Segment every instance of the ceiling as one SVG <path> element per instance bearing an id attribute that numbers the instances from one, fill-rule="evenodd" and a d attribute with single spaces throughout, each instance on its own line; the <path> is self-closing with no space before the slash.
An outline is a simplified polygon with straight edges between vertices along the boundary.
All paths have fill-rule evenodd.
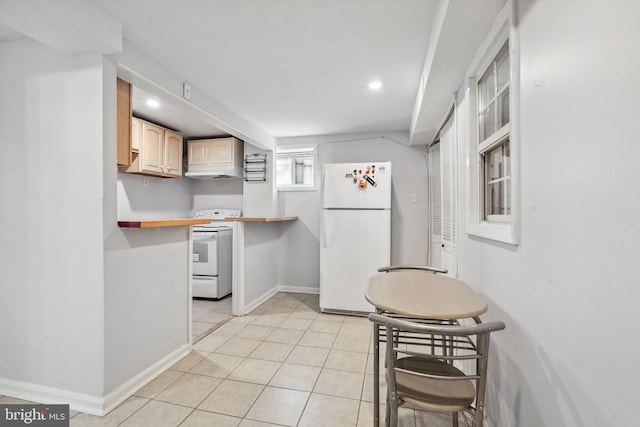
<path id="1" fill-rule="evenodd" d="M 407 131 L 425 136 L 423 143 L 432 137 L 464 75 L 465 70 L 504 0 L 181 0 L 56 0 L 55 4 L 23 0 L 5 7 L 0 24 L 0 41 L 20 37 L 20 31 L 44 43 L 72 54 L 84 51 L 118 52 L 122 47 L 122 39 L 238 116 L 270 135 L 277 137 L 394 131 Z M 224 134 L 210 122 L 202 122 L 202 111 L 194 113 L 189 104 L 151 86 L 134 89 L 134 113 L 182 131 L 187 136 Z M 162 104 L 154 111 L 143 103 L 149 97 L 158 97 Z M 383 83 L 380 90 L 372 92 L 367 85 L 375 79 Z"/>
<path id="2" fill-rule="evenodd" d="M 288 136 L 392 130 L 408 130 L 434 14 L 438 5 L 437 1 L 414 0 L 391 1 L 387 0 L 187 0 L 178 2 L 170 0 L 93 0 L 123 25 L 123 36 L 138 48 L 244 117 L 275 136 Z M 368 83 L 376 78 L 385 85 L 377 93 L 368 90 Z"/>
<path id="3" fill-rule="evenodd" d="M 228 135 L 228 133 L 212 125 L 201 113 L 190 108 L 183 102 L 178 102 L 175 97 L 169 95 L 165 92 L 161 91 L 150 92 L 140 87 L 132 86 L 132 109 L 135 116 L 161 125 L 168 128 L 178 131 L 186 138 L 220 137 Z M 158 102 L 158 107 L 153 107 L 146 104 L 150 99 Z"/>
<path id="4" fill-rule="evenodd" d="M 21 32 L 16 31 L 9 27 L 0 23 L 0 42 L 5 41 L 9 41 L 19 39 L 24 37 L 24 36 Z"/>

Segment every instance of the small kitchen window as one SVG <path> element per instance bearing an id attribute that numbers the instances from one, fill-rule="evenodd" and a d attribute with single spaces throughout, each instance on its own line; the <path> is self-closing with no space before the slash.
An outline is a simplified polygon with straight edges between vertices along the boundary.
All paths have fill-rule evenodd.
<path id="1" fill-rule="evenodd" d="M 276 148 L 276 185 L 279 191 L 311 191 L 317 189 L 317 182 L 316 175 L 317 169 L 316 165 L 317 161 L 317 145 L 311 145 L 281 146 Z"/>

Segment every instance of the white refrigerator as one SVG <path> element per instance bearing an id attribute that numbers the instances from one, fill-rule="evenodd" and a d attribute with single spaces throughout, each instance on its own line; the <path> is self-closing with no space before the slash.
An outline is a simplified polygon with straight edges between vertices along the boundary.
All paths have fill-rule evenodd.
<path id="1" fill-rule="evenodd" d="M 322 171 L 322 198 L 320 248 L 320 309 L 325 312 L 361 313 L 374 311 L 374 307 L 365 300 L 365 293 L 368 279 L 376 273 L 378 268 L 390 264 L 391 212 L 391 162 L 370 162 L 368 163 L 354 163 L 324 164 Z"/>

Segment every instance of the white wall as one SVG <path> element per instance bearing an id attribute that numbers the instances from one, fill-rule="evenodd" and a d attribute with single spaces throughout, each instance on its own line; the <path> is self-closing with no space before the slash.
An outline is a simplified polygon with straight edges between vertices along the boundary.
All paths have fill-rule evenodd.
<path id="1" fill-rule="evenodd" d="M 260 149 L 250 144 L 244 143 L 244 155 L 261 154 L 266 154 L 267 158 L 267 177 L 266 181 L 245 181 L 243 186 L 244 198 L 243 215 L 256 217 L 265 216 L 275 216 L 279 215 L 278 193 L 275 189 L 274 178 L 274 165 L 273 152 Z"/>
<path id="2" fill-rule="evenodd" d="M 154 177 L 144 177 L 140 175 L 123 173 L 117 173 L 117 220 L 130 220 L 172 218 L 187 218 L 191 217 L 193 201 L 191 190 L 191 180 L 186 178 L 174 179 Z"/>
<path id="3" fill-rule="evenodd" d="M 244 238 L 244 297 L 241 303 L 246 307 L 252 307 L 274 291 L 278 284 L 278 261 L 279 257 L 278 246 L 278 240 L 280 236 L 280 223 L 252 223 L 238 224 L 244 229 L 241 234 Z M 247 217 L 276 216 L 280 215 L 278 200 L 278 194 L 274 187 L 274 161 L 272 152 L 260 149 L 245 142 L 244 149 L 244 155 L 250 155 L 255 153 L 267 155 L 267 181 L 243 181 L 243 216 Z"/>
<path id="4" fill-rule="evenodd" d="M 191 216 L 192 196 L 190 189 L 191 180 L 148 177 L 146 187 L 143 176 L 118 173 L 116 163 L 116 64 L 105 59 L 104 73 L 105 109 L 104 125 L 105 133 L 103 156 L 105 174 L 104 225 L 104 392 L 107 407 L 134 390 L 119 388 L 150 368 L 159 370 L 164 368 L 158 366 L 184 349 L 189 343 L 188 318 L 191 307 L 189 297 L 189 227 L 175 227 L 148 229 L 122 229 L 117 226 L 117 220 L 137 220 L 167 218 L 187 218 Z"/>
<path id="5" fill-rule="evenodd" d="M 495 335 L 492 343 L 491 378 L 488 393 L 488 412 L 495 426 L 621 426 L 636 418 L 637 374 L 634 370 L 640 353 L 634 328 L 640 324 L 638 254 L 640 191 L 639 145 L 635 123 L 640 115 L 637 71 L 640 67 L 638 51 L 640 4 L 630 1 L 616 2 L 615 7 L 603 1 L 518 1 L 521 63 L 521 240 L 516 248 L 459 234 L 459 276 L 491 300 L 486 319 L 503 319 L 508 329 Z M 464 185 L 460 185 L 459 224 L 464 224 Z M 459 101 L 463 114 L 469 108 L 462 92 Z M 464 151 L 461 143 L 460 166 L 464 165 Z"/>
<path id="6" fill-rule="evenodd" d="M 189 227 L 169 227 L 153 229 L 114 229 L 105 244 L 105 394 L 109 393 L 189 342 L 188 325 L 188 316 L 191 305 L 189 299 Z"/>
<path id="7" fill-rule="evenodd" d="M 102 396 L 104 346 L 103 301 L 103 225 L 102 221 L 103 175 L 102 153 L 103 143 L 103 100 L 102 57 L 97 55 L 65 56 L 29 39 L 0 43 L 0 224 L 0 343 L 0 389 L 4 380 L 14 380 L 30 388 L 28 383 L 93 396 Z"/>
<path id="8" fill-rule="evenodd" d="M 179 179 L 171 179 L 148 176 L 145 183 L 145 177 L 141 175 L 122 173 L 117 173 L 117 219 L 122 220 L 133 219 L 190 218 L 196 210 L 212 208 L 224 208 L 243 209 L 243 178 L 193 179 L 184 177 Z"/>
<path id="9" fill-rule="evenodd" d="M 280 234 L 280 223 L 274 222 L 270 223 L 244 223 L 244 298 L 243 305 L 252 307 L 258 302 L 272 293 L 278 285 L 278 261 L 279 257 L 278 246 L 278 241 Z"/>
<path id="10" fill-rule="evenodd" d="M 115 92 L 115 65 L 98 55 L 66 56 L 29 39 L 0 43 L 0 137 L 1 238 L 0 243 L 0 330 L 0 394 L 18 395 L 29 400 L 70 402 L 90 411 L 100 411 L 102 397 L 188 342 L 188 232 L 186 227 L 164 230 L 122 230 L 117 227 Z"/>
<path id="11" fill-rule="evenodd" d="M 193 211 L 198 210 L 212 208 L 218 208 L 243 209 L 243 178 L 231 178 L 229 179 L 201 180 L 193 180 L 189 179 L 189 181 L 193 181 L 190 186 L 193 197 Z"/>
<path id="12" fill-rule="evenodd" d="M 278 145 L 312 143 L 318 143 L 319 167 L 325 163 L 384 161 L 391 161 L 393 170 L 392 183 L 392 229 L 391 258 L 392 264 L 426 264 L 428 247 L 427 243 L 428 233 L 427 166 L 423 147 L 408 147 L 408 131 L 372 135 L 329 135 L 310 137 L 279 138 Z M 299 215 L 299 220 L 283 227 L 279 247 L 279 284 L 285 286 L 319 287 L 319 274 L 320 190 L 307 192 L 280 192 L 279 196 L 284 207 L 284 215 Z M 416 193 L 417 203 L 411 203 L 411 193 Z"/>

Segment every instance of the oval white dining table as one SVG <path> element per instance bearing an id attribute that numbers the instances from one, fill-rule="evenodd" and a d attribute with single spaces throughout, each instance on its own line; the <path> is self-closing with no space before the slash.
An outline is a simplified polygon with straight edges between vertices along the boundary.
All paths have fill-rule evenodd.
<path id="1" fill-rule="evenodd" d="M 386 313 L 420 319 L 453 320 L 472 318 L 479 323 L 479 315 L 487 311 L 488 307 L 485 299 L 462 281 L 429 271 L 409 267 L 405 269 L 397 269 L 372 276 L 369 280 L 365 296 L 366 300 L 373 305 L 378 313 Z M 374 426 L 379 426 L 379 349 L 380 343 L 379 328 L 374 324 L 374 358 L 373 362 L 374 378 Z"/>

